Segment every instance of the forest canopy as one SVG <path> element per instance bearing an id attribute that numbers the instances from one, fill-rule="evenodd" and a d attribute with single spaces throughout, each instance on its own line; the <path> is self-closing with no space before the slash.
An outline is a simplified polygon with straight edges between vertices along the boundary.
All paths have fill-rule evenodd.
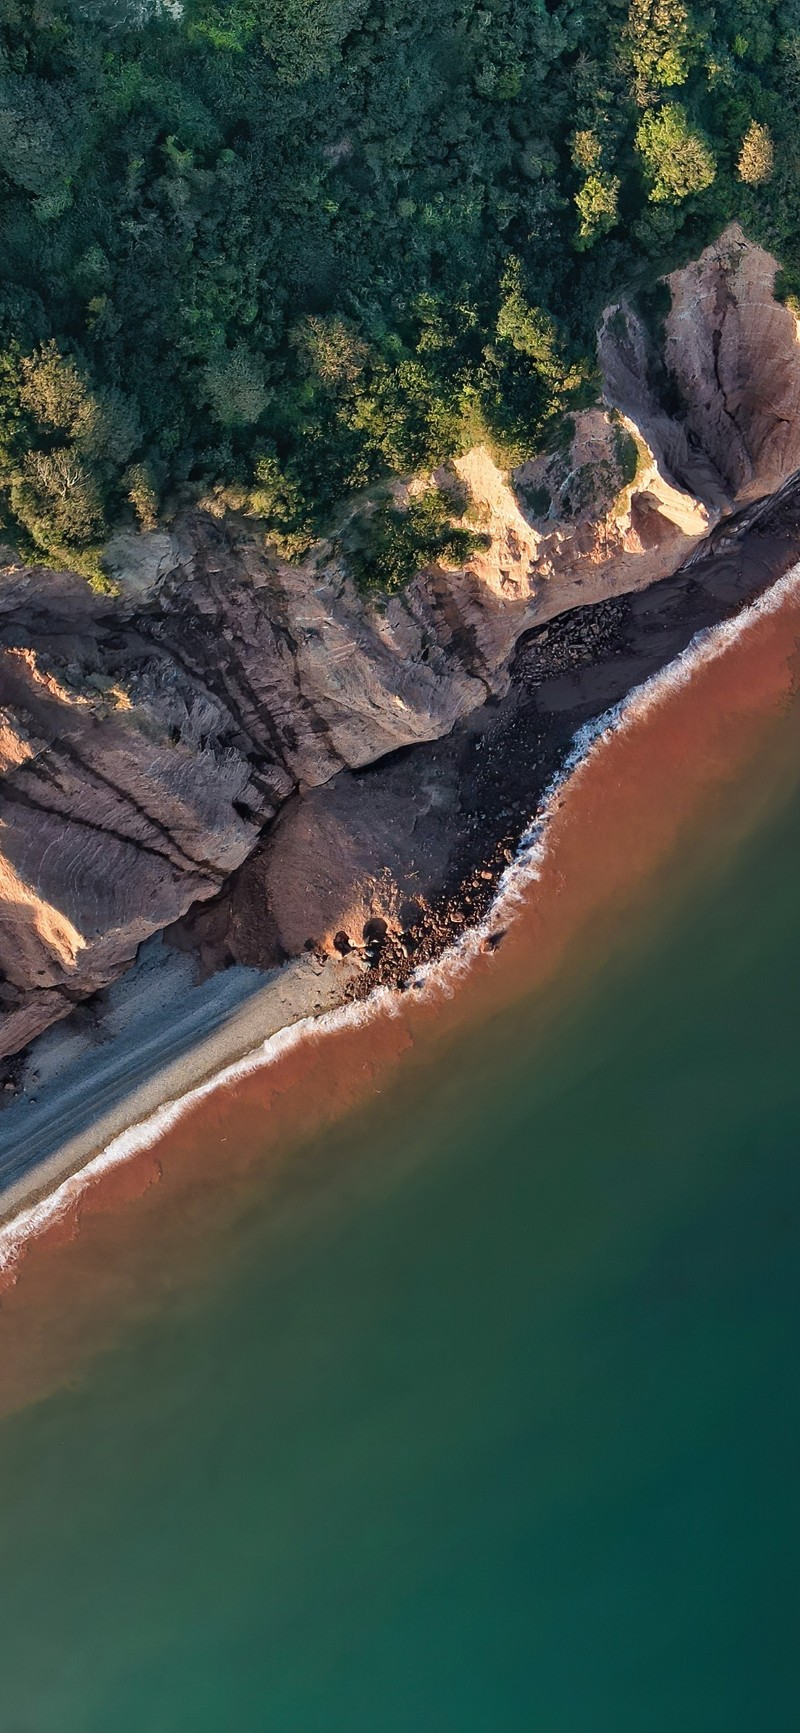
<path id="1" fill-rule="evenodd" d="M 790 280 L 800 267 L 800 0 L 733 0 L 691 7 L 678 0 L 399 0 L 41 0 L 0 0 L 0 512 L 4 534 L 34 558 L 91 565 L 111 527 L 122 518 L 149 528 L 187 498 L 256 513 L 287 555 L 303 553 L 345 496 L 389 475 L 426 471 L 484 438 L 508 465 L 543 443 L 565 412 L 594 391 L 594 326 L 603 301 L 695 253 L 734 214 L 784 259 Z"/>

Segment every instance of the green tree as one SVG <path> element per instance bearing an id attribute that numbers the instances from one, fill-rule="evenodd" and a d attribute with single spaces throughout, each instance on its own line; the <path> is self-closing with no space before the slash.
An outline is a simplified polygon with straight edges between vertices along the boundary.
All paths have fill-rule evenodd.
<path id="1" fill-rule="evenodd" d="M 645 113 L 636 132 L 636 146 L 643 162 L 650 200 L 655 203 L 677 204 L 689 196 L 703 191 L 714 181 L 716 169 L 715 159 L 708 143 L 701 133 L 691 128 L 683 105 L 676 103 Z"/>
<path id="2" fill-rule="evenodd" d="M 274 58 L 281 78 L 292 84 L 327 75 L 332 69 L 344 38 L 358 23 L 365 9 L 366 0 L 261 0 L 258 9 L 258 28 L 263 45 Z"/>
<path id="3" fill-rule="evenodd" d="M 33 353 L 23 358 L 21 365 L 22 380 L 19 391 L 20 401 L 44 429 L 73 434 L 91 412 L 91 398 L 85 381 L 72 357 L 62 355 L 55 341 L 51 339 Z"/>
<path id="4" fill-rule="evenodd" d="M 456 569 L 465 563 L 473 552 L 485 543 L 486 537 L 453 522 L 453 501 L 441 488 L 430 488 L 410 498 L 405 509 L 383 501 L 357 525 L 355 545 L 351 545 L 349 559 L 360 588 L 389 596 L 402 591 L 411 579 L 427 566 L 437 564 Z"/>
<path id="5" fill-rule="evenodd" d="M 734 214 L 758 225 L 792 278 L 800 280 L 800 35 L 789 0 L 748 0 L 695 8 L 689 0 L 425 0 L 168 0 L 0 0 L 0 482 L 5 520 L 61 560 L 122 511 L 154 522 L 156 493 L 218 510 L 253 510 L 284 551 L 298 551 L 327 526 L 342 496 L 387 474 L 423 472 L 482 438 L 509 465 L 551 439 L 559 416 L 590 392 L 597 312 L 627 282 L 649 282 Z"/>
<path id="6" fill-rule="evenodd" d="M 255 37 L 274 61 L 280 79 L 288 84 L 299 84 L 313 78 L 324 77 L 331 71 L 343 40 L 359 22 L 368 0 L 235 0 L 228 8 L 216 3 L 202 6 L 192 22 L 193 33 L 207 37 L 216 47 L 243 51 Z"/>
<path id="7" fill-rule="evenodd" d="M 559 379 L 563 372 L 558 346 L 558 335 L 555 322 L 549 314 L 530 304 L 525 291 L 521 264 L 518 258 L 512 258 L 507 264 L 501 284 L 502 294 L 497 321 L 497 335 L 519 353 L 532 360 L 544 378 L 551 380 Z"/>
<path id="8" fill-rule="evenodd" d="M 655 101 L 664 89 L 679 86 L 686 82 L 690 70 L 693 42 L 688 12 L 681 0 L 630 0 L 624 39 L 634 74 L 634 89 L 637 101 L 642 105 Z"/>
<path id="9" fill-rule="evenodd" d="M 136 407 L 130 399 L 116 387 L 108 387 L 88 397 L 86 403 L 73 428 L 75 444 L 83 456 L 94 465 L 115 471 L 125 465 L 141 441 L 141 427 Z"/>
<path id="10" fill-rule="evenodd" d="M 158 515 L 158 497 L 151 466 L 143 462 L 132 466 L 126 473 L 124 479 L 127 500 L 134 510 L 141 531 L 152 531 L 157 527 Z"/>
<path id="11" fill-rule="evenodd" d="M 234 349 L 208 365 L 203 378 L 205 396 L 217 420 L 225 427 L 241 427 L 251 425 L 259 420 L 271 396 L 265 382 L 263 368 L 259 361 L 245 345 L 239 344 Z"/>
<path id="12" fill-rule="evenodd" d="M 595 130 L 584 128 L 575 133 L 571 142 L 571 152 L 572 160 L 575 166 L 587 172 L 593 171 L 600 167 L 602 156 L 602 144 Z"/>
<path id="13" fill-rule="evenodd" d="M 620 187 L 620 179 L 600 170 L 588 176 L 574 198 L 580 218 L 579 231 L 579 241 L 582 246 L 588 247 L 603 234 L 615 226 L 619 219 L 618 202 Z"/>
<path id="14" fill-rule="evenodd" d="M 0 73 L 0 167 L 13 183 L 25 192 L 50 198 L 67 188 L 78 166 L 84 146 L 84 125 L 74 94 L 72 100 L 53 84 L 31 75 L 23 76 L 8 71 Z"/>
<path id="15" fill-rule="evenodd" d="M 16 516 L 35 542 L 46 552 L 59 552 L 72 546 L 80 548 L 92 543 L 105 533 L 106 527 L 101 496 L 94 478 L 71 449 L 60 447 L 49 453 L 33 452 L 24 459 L 21 476 L 11 484 L 10 494 L 12 507 Z"/>
<path id="16" fill-rule="evenodd" d="M 349 321 L 337 315 L 309 315 L 293 328 L 289 338 L 302 363 L 326 385 L 352 385 L 360 378 L 369 359 L 369 351 L 355 326 Z"/>

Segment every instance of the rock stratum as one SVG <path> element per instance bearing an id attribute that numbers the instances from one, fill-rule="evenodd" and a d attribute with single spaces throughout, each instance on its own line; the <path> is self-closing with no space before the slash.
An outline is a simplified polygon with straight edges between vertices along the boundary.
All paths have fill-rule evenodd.
<path id="1" fill-rule="evenodd" d="M 358 595 L 339 544 L 325 542 L 299 566 L 280 561 L 246 523 L 188 511 L 165 533 L 115 536 L 107 555 L 121 593 L 98 596 L 76 575 L 9 565 L 0 580 L 0 1052 L 10 1056 L 122 972 L 146 937 L 168 928 L 174 944 L 198 948 L 208 970 L 232 961 L 265 965 L 310 946 L 322 953 L 385 926 L 399 930 L 449 870 L 455 824 L 480 829 L 480 740 L 509 689 L 516 647 L 534 628 L 540 653 L 548 619 L 581 609 L 578 660 L 585 662 L 602 638 L 612 598 L 634 595 L 676 570 L 725 515 L 777 489 L 800 465 L 800 347 L 795 316 L 773 298 L 776 262 L 734 228 L 669 281 L 672 305 L 658 341 L 624 300 L 606 311 L 598 338 L 604 404 L 578 415 L 567 450 L 531 461 L 507 479 L 481 447 L 454 465 L 485 543 L 462 571 L 429 568 L 383 607 Z M 465 796 L 463 739 L 470 742 L 472 794 Z M 433 742 L 421 757 L 403 750 Z"/>

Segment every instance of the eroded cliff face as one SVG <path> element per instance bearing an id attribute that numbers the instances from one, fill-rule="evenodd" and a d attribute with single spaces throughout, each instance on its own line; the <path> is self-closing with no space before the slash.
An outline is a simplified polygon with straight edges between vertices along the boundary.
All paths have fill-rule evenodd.
<path id="1" fill-rule="evenodd" d="M 625 301 L 606 310 L 598 347 L 606 397 L 636 423 L 650 446 L 663 474 L 707 504 L 712 513 L 772 492 L 800 466 L 800 353 L 797 316 L 773 298 L 778 262 L 761 248 L 748 243 L 740 227 L 734 223 L 694 263 L 666 278 L 671 298 L 660 354 Z M 663 406 L 665 394 L 673 413 Z"/>
<path id="2" fill-rule="evenodd" d="M 395 918 L 417 872 L 395 819 L 370 810 L 370 785 L 352 774 L 406 745 L 437 740 L 508 686 L 510 657 L 521 634 L 565 609 L 644 587 L 677 567 L 726 508 L 774 488 L 800 464 L 800 351 L 795 318 L 771 298 L 776 263 L 732 229 L 694 265 L 670 279 L 673 302 L 661 355 L 629 306 L 608 309 L 599 338 L 607 406 L 579 415 L 568 449 L 503 476 L 482 448 L 455 465 L 486 543 L 463 572 L 431 568 L 383 608 L 359 597 L 338 546 L 323 543 L 303 565 L 287 566 L 259 544 L 250 525 L 190 512 L 167 534 L 116 537 L 110 555 L 122 594 L 98 598 L 71 574 L 9 568 L 0 585 L 0 1051 L 9 1054 L 123 969 L 142 940 L 195 908 L 182 940 L 206 944 L 209 965 L 233 956 L 252 963 L 295 950 L 309 933 L 325 949 L 345 921 L 368 916 Z M 424 807 L 424 834 L 445 844 L 450 815 L 443 768 L 420 790 L 407 770 L 409 829 Z M 256 839 L 282 806 L 281 822 L 253 854 Z M 222 900 L 220 887 L 242 866 Z"/>
<path id="3" fill-rule="evenodd" d="M 235 743 L 231 719 L 221 704 L 147 644 L 106 598 L 95 598 L 80 579 L 39 571 L 8 575 L 0 588 L 0 754 L 0 1001 L 3 1007 L 2 1044 L 13 1052 L 83 996 L 111 980 L 169 910 L 175 919 L 186 907 L 187 896 L 212 895 L 251 848 L 260 828 L 292 786 L 289 778 L 258 774 Z"/>

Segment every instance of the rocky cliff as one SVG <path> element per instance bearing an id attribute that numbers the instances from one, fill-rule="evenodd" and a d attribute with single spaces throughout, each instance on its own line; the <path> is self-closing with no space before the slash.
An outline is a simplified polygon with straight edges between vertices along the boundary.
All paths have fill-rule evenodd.
<path id="1" fill-rule="evenodd" d="M 358 894 L 357 918 L 391 911 L 414 888 L 413 821 L 432 838 L 451 823 L 454 754 L 431 758 L 423 781 L 400 760 L 392 772 L 409 811 L 408 832 L 397 834 L 397 802 L 383 822 L 363 769 L 398 749 L 441 738 L 508 689 L 511 655 L 522 634 L 568 608 L 641 589 L 677 567 L 724 510 L 776 487 L 800 462 L 800 355 L 795 317 L 771 297 L 776 263 L 734 229 L 670 282 L 672 305 L 660 343 L 625 301 L 607 311 L 599 335 L 606 404 L 578 417 L 565 449 L 504 477 L 483 448 L 455 464 L 484 544 L 463 571 L 430 568 L 384 607 L 358 595 L 340 543 L 324 543 L 300 566 L 279 561 L 247 524 L 194 511 L 150 537 L 117 536 L 108 553 L 120 595 L 96 596 L 76 576 L 8 566 L 0 584 L 0 1051 L 11 1054 L 126 967 L 143 938 L 194 911 L 175 931 L 177 942 L 205 945 L 209 966 L 231 957 L 264 962 L 312 939 L 324 949 L 347 916 L 359 878 L 373 888 Z M 281 807 L 280 822 L 254 847 Z"/>

